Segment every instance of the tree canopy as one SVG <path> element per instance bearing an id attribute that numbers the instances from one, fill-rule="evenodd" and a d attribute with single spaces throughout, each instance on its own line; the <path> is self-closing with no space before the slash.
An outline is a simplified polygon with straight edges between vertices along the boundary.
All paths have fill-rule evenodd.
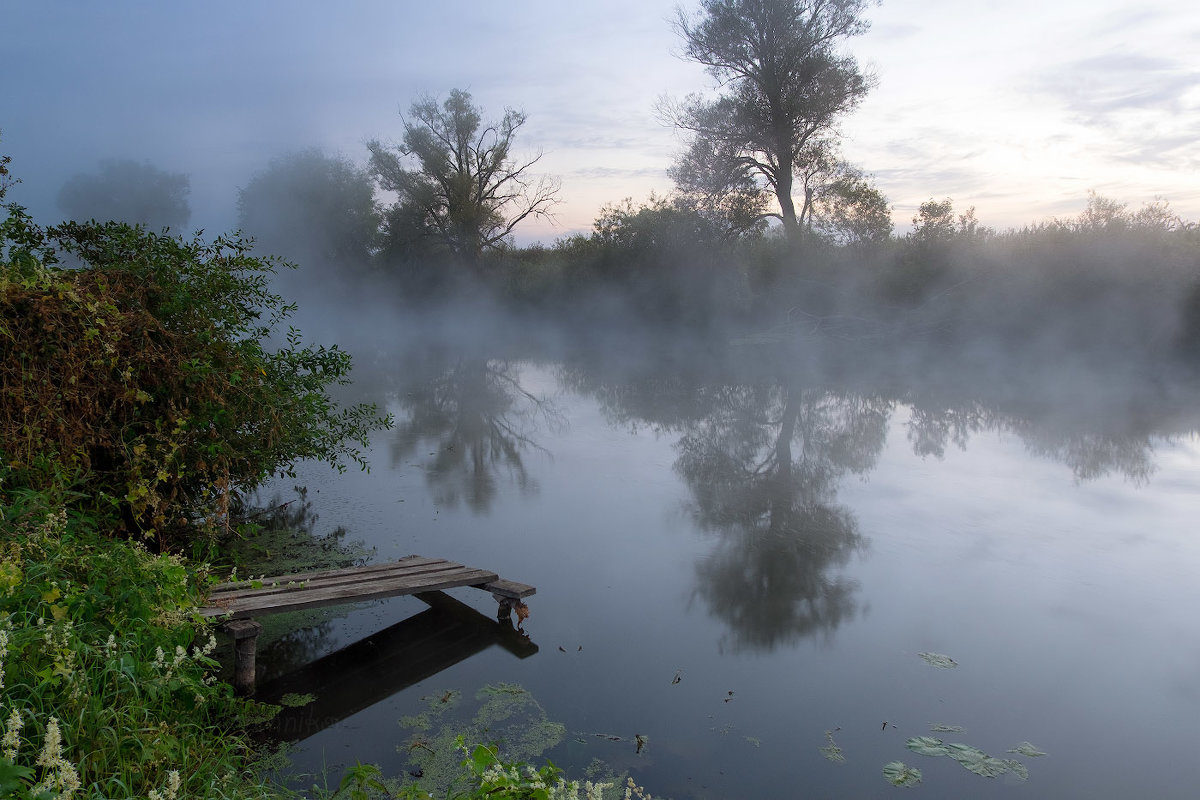
<path id="1" fill-rule="evenodd" d="M 443 103 L 429 96 L 413 103 L 404 122 L 404 137 L 400 145 L 388 146 L 376 140 L 368 143 L 371 169 L 382 189 L 398 193 L 399 201 L 388 213 L 388 235 L 404 234 L 435 238 L 451 255 L 477 267 L 482 252 L 503 246 L 516 226 L 530 217 L 548 217 L 557 199 L 559 185 L 556 179 L 535 175 L 533 169 L 541 157 L 540 153 L 524 161 L 513 156 L 512 149 L 518 131 L 526 122 L 526 114 L 508 107 L 500 121 L 485 123 L 469 92 L 454 89 Z"/>
<path id="2" fill-rule="evenodd" d="M 354 272 L 367 268 L 379 235 L 380 215 L 374 196 L 374 187 L 369 171 L 346 158 L 328 155 L 314 148 L 288 154 L 275 159 L 240 190 L 238 196 L 239 228 L 254 237 L 259 250 L 295 261 L 304 269 L 313 261 L 319 266 L 340 271 Z"/>
<path id="3" fill-rule="evenodd" d="M 144 225 L 153 230 L 170 227 L 179 228 L 186 225 L 191 213 L 187 197 L 190 191 L 190 178 L 187 174 L 166 172 L 150 163 L 130 160 L 102 161 L 96 173 L 78 173 L 66 181 L 58 193 L 57 204 L 67 218 L 78 221 L 95 220 Z"/>
<path id="4" fill-rule="evenodd" d="M 767 215 L 780 218 L 789 236 L 797 236 L 813 199 L 808 186 L 800 214 L 793 199 L 794 178 L 828 156 L 841 118 L 855 108 L 874 84 L 874 77 L 864 72 L 853 57 L 839 52 L 837 46 L 846 38 L 863 33 L 869 26 L 862 16 L 870 0 L 703 0 L 700 14 L 693 18 L 681 10 L 674 26 L 684 42 L 683 58 L 702 64 L 722 87 L 717 98 L 710 100 L 697 96 L 663 107 L 666 118 L 693 136 L 683 164 L 700 152 L 715 159 L 721 167 L 689 172 L 677 166 L 675 178 L 685 190 L 740 195 L 753 185 L 761 195 L 773 194 L 780 210 Z M 744 199 L 736 207 L 745 209 Z"/>

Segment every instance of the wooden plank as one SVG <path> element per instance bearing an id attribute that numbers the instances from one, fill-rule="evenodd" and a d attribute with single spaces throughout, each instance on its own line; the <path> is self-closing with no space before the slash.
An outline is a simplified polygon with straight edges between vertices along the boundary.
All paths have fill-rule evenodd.
<path id="1" fill-rule="evenodd" d="M 532 586 L 504 579 L 499 579 L 483 584 L 476 585 L 476 587 L 504 597 L 519 599 L 536 594 L 536 588 Z"/>
<path id="2" fill-rule="evenodd" d="M 416 578 L 422 576 L 437 578 L 465 568 L 459 564 L 442 560 L 435 563 L 415 565 L 410 563 L 374 565 L 353 570 L 340 570 L 331 572 L 282 576 L 261 580 L 256 588 L 254 581 L 246 585 L 242 582 L 230 588 L 215 588 L 210 597 L 216 600 L 269 596 L 350 584 L 360 584 L 406 576 Z"/>
<path id="3" fill-rule="evenodd" d="M 210 598 L 212 605 L 199 611 L 204 617 L 227 616 L 243 618 L 363 600 L 369 600 L 485 583 L 499 579 L 495 573 L 454 564 L 458 568 L 414 575 L 388 575 L 364 581 L 344 581 L 330 585 L 294 587 L 289 590 Z"/>
<path id="4" fill-rule="evenodd" d="M 418 556 L 407 556 L 392 562 L 387 562 L 329 570 L 265 577 L 258 580 L 245 580 L 220 584 L 214 587 L 213 592 L 238 591 L 253 588 L 254 584 L 281 583 L 315 580 L 350 575 L 368 575 L 374 572 L 391 570 L 397 567 L 415 568 L 443 565 L 462 566 L 443 559 L 426 558 Z"/>

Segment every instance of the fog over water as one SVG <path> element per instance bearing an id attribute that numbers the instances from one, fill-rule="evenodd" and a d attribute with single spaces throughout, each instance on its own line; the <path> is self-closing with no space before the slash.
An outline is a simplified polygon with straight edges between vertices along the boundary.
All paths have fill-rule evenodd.
<path id="1" fill-rule="evenodd" d="M 845 152 L 886 196 L 893 236 L 726 228 L 703 210 L 654 198 L 681 143 L 653 114 L 655 98 L 708 89 L 702 70 L 672 57 L 671 4 L 482 6 L 195 4 L 112 6 L 17 3 L 7 10 L 21 32 L 0 57 L 0 155 L 13 154 L 13 199 L 47 225 L 64 216 L 116 217 L 173 230 L 244 228 L 258 257 L 282 257 L 270 286 L 299 306 L 291 320 L 306 341 L 338 346 L 354 356 L 353 380 L 330 391 L 340 404 L 373 403 L 395 422 L 370 436 L 366 472 L 304 462 L 246 499 L 316 552 L 374 564 L 414 554 L 456 560 L 537 587 L 526 621 L 496 623 L 493 598 L 468 588 L 426 603 L 410 596 L 271 621 L 260 648 L 263 697 L 312 692 L 315 705 L 286 710 L 269 734 L 295 743 L 283 778 L 306 790 L 316 774 L 372 761 L 397 780 L 438 776 L 457 732 L 502 743 L 507 758 L 559 764 L 573 778 L 631 776 L 657 798 L 885 797 L 889 762 L 920 767 L 927 797 L 1193 797 L 1200 778 L 1193 742 L 1200 704 L 1196 513 L 1200 484 L 1200 201 L 1195 185 L 1195 72 L 1179 44 L 1197 30 L 1191 4 L 1032 7 L 1002 12 L 973 3 L 870 7 L 876 25 L 852 49 L 877 65 L 882 89 L 846 127 Z M 506 105 L 529 111 L 516 154 L 563 183 L 557 228 L 534 215 L 496 250 L 463 255 L 382 186 L 377 152 L 397 145 L 424 92 L 440 103 L 455 86 L 470 91 L 484 118 L 502 128 Z M 992 54 L 987 62 L 943 60 L 931 43 Z M 1007 35 L 1023 58 L 1004 59 L 986 25 Z M 921 93 L 893 88 L 935 61 Z M 252 570 L 269 573 L 284 556 L 275 551 Z M 1026 133 L 988 122 L 1006 111 Z"/>
<path id="2" fill-rule="evenodd" d="M 360 372 L 351 396 L 387 404 L 398 425 L 373 439 L 371 472 L 337 476 L 318 466 L 302 469 L 316 534 L 340 527 L 372 548 L 371 561 L 418 553 L 460 560 L 539 587 L 523 630 L 539 651 L 525 658 L 480 639 L 481 652 L 363 708 L 299 744 L 293 758 L 306 770 L 359 758 L 377 760 L 395 772 L 415 768 L 412 746 L 438 733 L 396 725 L 453 689 L 464 692 L 455 712 L 469 725 L 479 686 L 518 682 L 566 732 L 544 755 L 578 771 L 598 759 L 668 797 L 781 796 L 782 787 L 841 798 L 885 796 L 881 766 L 896 759 L 921 767 L 928 790 L 940 796 L 1187 796 L 1197 775 L 1184 743 L 1199 701 L 1193 666 L 1200 642 L 1187 620 L 1197 596 L 1190 576 L 1200 556 L 1191 528 L 1200 475 L 1199 417 L 1193 377 L 1156 366 L 988 353 L 898 346 L 811 334 L 783 342 L 690 335 L 574 332 L 513 323 L 471 335 L 484 316 L 476 305 L 412 328 L 371 324 L 373 349 L 359 342 Z M 263 657 L 274 675 L 423 610 L 413 599 L 366 606 L 317 629 L 296 631 Z M 966 743 L 995 757 L 1020 759 L 1030 777 L 981 778 L 950 760 L 912 754 L 904 742 L 921 735 Z M 477 592 L 456 589 L 455 597 L 489 615 L 492 603 Z M 917 654 L 933 652 L 955 659 L 951 670 L 928 665 Z M 1006 751 L 1028 741 L 1050 755 L 1027 758 Z M 847 760 L 823 756 L 828 730 Z M 934 724 L 962 726 L 963 733 L 931 733 Z"/>

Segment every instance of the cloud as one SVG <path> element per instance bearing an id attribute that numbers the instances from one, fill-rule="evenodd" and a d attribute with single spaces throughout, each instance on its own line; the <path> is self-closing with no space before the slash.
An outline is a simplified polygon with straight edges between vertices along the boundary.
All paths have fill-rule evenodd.
<path id="1" fill-rule="evenodd" d="M 648 178 L 655 179 L 667 177 L 667 168 L 657 168 L 653 167 L 637 168 L 589 167 L 585 167 L 565 173 L 570 177 L 592 179 L 641 179 Z"/>

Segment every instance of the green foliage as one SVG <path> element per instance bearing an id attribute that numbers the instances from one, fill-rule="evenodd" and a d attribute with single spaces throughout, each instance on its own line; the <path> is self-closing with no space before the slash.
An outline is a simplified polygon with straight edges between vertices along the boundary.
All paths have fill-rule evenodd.
<path id="1" fill-rule="evenodd" d="M 331 383 L 345 383 L 351 359 L 339 349 L 301 345 L 300 333 L 289 327 L 283 347 L 268 349 L 275 331 L 295 309 L 266 288 L 276 261 L 250 256 L 248 243 L 237 236 L 210 241 L 174 239 L 117 223 L 66 224 L 43 231 L 18 207 L 9 207 L 9 218 L 0 227 L 0 361 L 4 390 L 0 398 L 0 429 L 8 488 L 40 488 L 68 481 L 93 508 L 121 512 L 127 532 L 162 532 L 226 510 L 230 491 L 250 489 L 301 459 L 321 459 L 342 468 L 348 460 L 366 467 L 355 444 L 365 447 L 368 431 L 385 423 L 369 405 L 339 410 L 325 391 Z M 59 252 L 82 265 L 79 269 L 58 268 Z"/>
<path id="2" fill-rule="evenodd" d="M 469 747 L 460 736 L 456 748 L 467 757 L 460 762 L 468 776 L 468 789 L 440 794 L 432 794 L 414 785 L 401 790 L 398 797 L 408 800 L 434 800 L 440 796 L 450 800 L 581 800 L 599 800 L 622 797 L 626 800 L 652 800 L 652 796 L 630 779 L 620 788 L 615 783 L 586 781 L 582 784 L 564 779 L 564 772 L 549 762 L 540 767 L 502 759 L 497 747 L 480 745 Z"/>
<path id="3" fill-rule="evenodd" d="M 153 556 L 137 543 L 113 541 L 99 534 L 94 520 L 62 509 L 63 497 L 12 491 L 0 506 L 0 525 L 8 532 L 0 549 L 0 573 L 7 576 L 0 591 L 0 723 L 0 794 L 6 797 L 129 797 L 249 797 L 266 795 L 264 788 L 242 783 L 249 743 L 230 731 L 244 704 L 214 678 L 213 639 L 193 611 L 202 598 L 207 573 L 172 556 Z"/>
<path id="4" fill-rule="evenodd" d="M 462 741 L 486 742 L 502 750 L 508 762 L 525 762 L 538 757 L 560 742 L 565 733 L 563 726 L 548 719 L 545 711 L 532 695 L 521 687 L 509 684 L 483 687 L 475 696 L 474 712 L 469 719 L 462 715 L 463 703 L 459 692 L 447 692 L 428 698 L 426 710 L 418 715 L 401 719 L 401 725 L 411 730 L 408 741 L 399 748 L 409 759 L 412 772 L 422 776 L 410 782 L 422 791 L 453 796 L 453 791 L 474 781 L 469 770 L 465 771 L 461 757 Z"/>

